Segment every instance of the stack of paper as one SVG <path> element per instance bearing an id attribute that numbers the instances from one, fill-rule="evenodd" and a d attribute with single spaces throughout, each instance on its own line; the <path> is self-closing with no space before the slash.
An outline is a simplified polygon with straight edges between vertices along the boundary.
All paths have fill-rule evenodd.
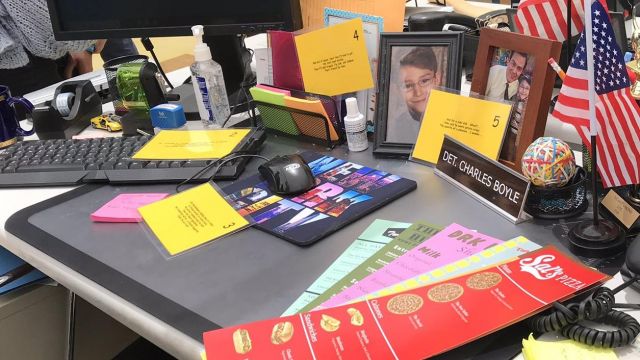
<path id="1" fill-rule="evenodd" d="M 392 241 L 411 224 L 377 219 L 373 222 L 326 270 L 281 316 L 292 315 L 301 311 L 310 303 L 317 299 L 319 295 L 327 292 L 336 282 L 345 277 L 367 260 Z"/>
<path id="2" fill-rule="evenodd" d="M 553 303 L 606 280 L 608 276 L 585 266 L 552 246 L 548 246 L 502 264 L 482 269 L 452 279 L 372 300 L 289 316 L 232 326 L 204 333 L 203 339 L 208 358 L 220 359 L 394 359 L 422 359 L 434 356 L 489 334 L 541 311 Z M 531 275 L 537 271 L 536 261 L 547 261 L 546 266 L 562 269 L 553 279 Z M 417 249 L 434 240 L 435 236 L 415 248 Z M 554 353 L 544 359 L 556 359 L 558 354 Z M 571 278 L 571 284 L 560 279 Z"/>
<path id="3" fill-rule="evenodd" d="M 505 242 L 466 228 L 457 224 L 452 224 L 441 231 L 441 227 L 424 222 L 418 222 L 408 227 L 396 237 L 382 245 L 375 251 L 369 251 L 367 257 L 358 259 L 358 263 L 340 267 L 342 271 L 338 272 L 334 269 L 347 258 L 353 258 L 353 249 L 358 247 L 365 234 L 373 229 L 380 231 L 380 225 L 390 223 L 382 220 L 377 220 L 361 237 L 331 265 L 282 316 L 326 308 L 389 295 L 454 278 L 484 268 L 500 264 L 531 251 L 538 250 L 540 246 L 523 237 L 518 237 Z"/>

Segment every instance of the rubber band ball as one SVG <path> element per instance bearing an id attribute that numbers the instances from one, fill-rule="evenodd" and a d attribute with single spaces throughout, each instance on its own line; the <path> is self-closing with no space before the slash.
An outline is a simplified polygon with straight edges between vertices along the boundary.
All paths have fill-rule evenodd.
<path id="1" fill-rule="evenodd" d="M 536 186 L 547 187 L 561 187 L 567 184 L 576 173 L 576 165 L 574 156 L 572 151 L 567 143 L 559 139 L 552 137 L 540 137 L 531 144 L 526 150 L 522 158 L 522 173 L 526 177 Z"/>

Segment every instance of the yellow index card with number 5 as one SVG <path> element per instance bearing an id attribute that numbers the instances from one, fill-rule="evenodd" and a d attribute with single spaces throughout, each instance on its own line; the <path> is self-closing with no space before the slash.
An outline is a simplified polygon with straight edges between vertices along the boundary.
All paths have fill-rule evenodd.
<path id="1" fill-rule="evenodd" d="M 295 37 L 296 46 L 306 91 L 331 96 L 372 88 L 373 80 L 368 58 L 362 21 L 360 17 L 346 22 L 304 34 Z"/>
<path id="2" fill-rule="evenodd" d="M 167 198 L 142 207 L 138 209 L 144 220 L 170 255 L 175 255 L 182 252 L 242 229 L 250 224 L 245 218 L 238 214 L 217 190 L 208 182 Z"/>
<path id="3" fill-rule="evenodd" d="M 510 104 L 468 97 L 435 89 L 430 92 L 429 100 L 422 121 L 416 144 L 412 153 L 412 159 L 428 162 L 433 164 L 437 163 L 445 134 L 459 141 L 491 159 L 497 160 L 500 152 L 512 105 Z"/>

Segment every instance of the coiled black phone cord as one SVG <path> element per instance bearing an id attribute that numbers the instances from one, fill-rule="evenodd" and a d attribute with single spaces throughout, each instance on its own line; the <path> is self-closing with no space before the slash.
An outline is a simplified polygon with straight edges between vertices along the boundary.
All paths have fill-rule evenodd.
<path id="1" fill-rule="evenodd" d="M 640 334 L 640 323 L 633 317 L 623 312 L 612 309 L 618 306 L 615 302 L 615 294 L 639 279 L 635 277 L 613 290 L 605 287 L 599 287 L 584 301 L 577 303 L 572 303 L 566 306 L 555 301 L 554 308 L 550 314 L 535 316 L 528 321 L 529 325 L 535 332 L 545 332 L 560 331 L 563 336 L 587 345 L 605 348 L 613 348 L 628 345 Z M 597 321 L 620 328 L 619 330 L 611 331 L 603 331 L 587 327 L 578 323 L 583 320 Z"/>

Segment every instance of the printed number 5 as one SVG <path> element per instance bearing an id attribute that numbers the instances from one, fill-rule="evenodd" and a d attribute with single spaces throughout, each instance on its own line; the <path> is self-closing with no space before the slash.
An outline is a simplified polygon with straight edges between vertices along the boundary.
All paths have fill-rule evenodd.
<path id="1" fill-rule="evenodd" d="M 235 222 L 233 222 L 227 225 L 223 225 L 223 227 L 222 225 L 223 229 L 227 229 L 232 227 L 235 226 Z"/>
<path id="2" fill-rule="evenodd" d="M 357 40 L 359 40 L 359 36 L 357 30 L 355 30 L 354 33 L 353 38 Z"/>
<path id="3" fill-rule="evenodd" d="M 500 116 L 496 115 L 494 118 L 493 122 L 492 127 L 498 127 L 498 126 L 500 122 Z"/>

